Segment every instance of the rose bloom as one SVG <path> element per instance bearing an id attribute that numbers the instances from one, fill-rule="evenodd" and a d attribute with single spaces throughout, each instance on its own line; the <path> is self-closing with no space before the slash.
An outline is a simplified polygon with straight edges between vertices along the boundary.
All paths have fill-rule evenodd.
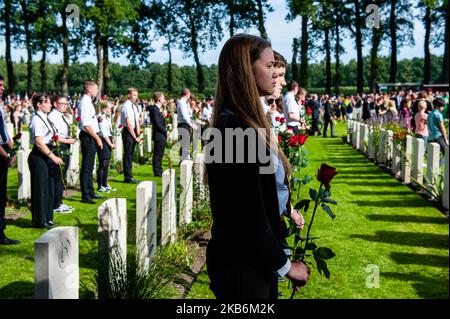
<path id="1" fill-rule="evenodd" d="M 316 176 L 318 181 L 322 183 L 327 187 L 325 188 L 330 188 L 330 183 L 331 181 L 337 173 L 337 172 L 336 168 L 328 165 L 324 163 L 322 163 L 320 168 L 318 171 L 317 176 Z"/>
<path id="2" fill-rule="evenodd" d="M 122 123 L 121 125 L 120 123 L 118 126 L 119 129 L 122 129 L 123 127 Z"/>
<path id="3" fill-rule="evenodd" d="M 281 118 L 280 120 L 281 124 L 284 124 L 285 122 L 285 118 Z"/>
<path id="4" fill-rule="evenodd" d="M 13 137 L 13 141 L 16 142 L 16 141 L 21 139 L 22 135 L 22 133 L 18 133 L 17 135 Z"/>
<path id="5" fill-rule="evenodd" d="M 53 138 L 54 141 L 58 141 L 59 140 L 59 136 L 58 135 L 54 135 Z"/>
<path id="6" fill-rule="evenodd" d="M 275 117 L 275 121 L 279 122 L 280 121 L 280 117 Z"/>
<path id="7" fill-rule="evenodd" d="M 80 122 L 81 120 L 82 119 L 78 116 L 76 119 L 77 122 Z"/>

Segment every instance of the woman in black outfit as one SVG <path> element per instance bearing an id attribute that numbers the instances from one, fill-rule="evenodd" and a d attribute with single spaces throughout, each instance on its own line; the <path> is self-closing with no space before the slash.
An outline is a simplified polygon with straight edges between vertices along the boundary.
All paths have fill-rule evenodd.
<path id="1" fill-rule="evenodd" d="M 240 34 L 229 39 L 221 51 L 218 66 L 218 81 L 213 119 L 212 136 L 205 148 L 206 174 L 210 191 L 211 208 L 213 219 L 212 236 L 207 249 L 207 266 L 211 283 L 210 288 L 218 299 L 228 298 L 273 299 L 277 298 L 277 273 L 282 276 L 286 275 L 297 288 L 305 284 L 309 275 L 309 270 L 304 263 L 290 262 L 283 249 L 281 212 L 290 213 L 289 193 L 286 178 L 290 173 L 290 165 L 284 154 L 280 151 L 270 132 L 270 128 L 260 103 L 260 97 L 273 94 L 276 84 L 277 74 L 274 67 L 274 55 L 269 41 L 255 36 Z M 226 144 L 229 129 L 241 129 L 254 134 L 255 138 L 248 137 L 243 144 L 243 149 L 232 141 L 231 146 Z M 256 155 L 256 164 L 251 152 L 257 145 L 263 148 L 265 155 L 270 150 L 271 158 L 275 152 L 275 169 L 268 169 L 261 156 Z M 280 177 L 285 183 L 284 188 L 279 186 Z M 237 159 L 243 155 L 243 162 Z"/>

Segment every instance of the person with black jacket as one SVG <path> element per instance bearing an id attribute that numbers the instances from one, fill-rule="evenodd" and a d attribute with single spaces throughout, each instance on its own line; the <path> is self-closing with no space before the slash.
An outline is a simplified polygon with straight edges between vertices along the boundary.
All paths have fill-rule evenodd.
<path id="1" fill-rule="evenodd" d="M 152 139 L 154 143 L 153 160 L 152 159 L 154 177 L 155 176 L 161 177 L 163 172 L 162 167 L 162 160 L 167 137 L 167 131 L 164 118 L 162 114 L 161 109 L 166 102 L 164 94 L 160 92 L 155 92 L 153 97 L 155 104 L 150 107 L 150 115 L 152 126 Z"/>
<path id="2" fill-rule="evenodd" d="M 334 133 L 334 121 L 333 110 L 330 99 L 329 98 L 327 94 L 325 97 L 324 120 L 324 122 L 323 137 L 327 137 L 327 131 L 329 123 L 331 127 L 331 137 L 337 137 Z"/>
<path id="3" fill-rule="evenodd" d="M 271 132 L 260 102 L 260 97 L 273 94 L 276 86 L 277 71 L 274 67 L 275 58 L 269 41 L 256 36 L 239 34 L 229 39 L 225 44 L 220 54 L 218 66 L 218 81 L 215 108 L 210 138 L 205 148 L 206 176 L 209 188 L 213 221 L 212 236 L 207 248 L 207 268 L 211 283 L 210 288 L 218 299 L 236 298 L 241 299 L 276 299 L 278 295 L 277 290 L 277 274 L 288 277 L 297 289 L 308 282 L 309 270 L 305 263 L 289 261 L 281 243 L 283 236 L 281 214 L 291 210 L 287 180 L 291 170 L 289 162 L 280 149 Z M 267 168 L 263 159 L 257 159 L 247 152 L 254 150 L 257 145 L 270 152 L 273 166 Z M 249 134 L 242 150 L 240 143 L 234 143 L 234 137 L 229 144 L 225 131 L 237 133 L 242 130 Z M 243 155 L 243 162 L 238 159 Z M 237 145 L 243 153 L 239 153 Z"/>

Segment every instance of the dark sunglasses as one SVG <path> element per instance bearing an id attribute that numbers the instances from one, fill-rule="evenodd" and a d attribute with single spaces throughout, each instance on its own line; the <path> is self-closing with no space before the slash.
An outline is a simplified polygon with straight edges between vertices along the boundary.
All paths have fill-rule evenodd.
<path id="1" fill-rule="evenodd" d="M 274 101 L 277 105 L 278 104 L 280 103 L 280 99 L 278 99 L 280 98 L 276 99 L 271 98 L 267 100 L 268 104 L 270 105 L 274 103 Z"/>

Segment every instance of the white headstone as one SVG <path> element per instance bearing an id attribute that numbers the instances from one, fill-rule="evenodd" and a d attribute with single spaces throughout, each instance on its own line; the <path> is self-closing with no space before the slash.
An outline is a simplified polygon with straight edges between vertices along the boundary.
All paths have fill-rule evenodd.
<path id="1" fill-rule="evenodd" d="M 180 169 L 180 184 L 181 188 L 180 195 L 180 219 L 179 224 L 189 224 L 192 220 L 193 196 L 193 161 L 189 160 L 185 160 L 181 162 Z"/>
<path id="2" fill-rule="evenodd" d="M 147 153 L 151 153 L 152 151 L 152 129 L 150 128 L 145 128 L 144 132 L 145 148 L 145 152 Z"/>
<path id="3" fill-rule="evenodd" d="M 22 134 L 21 139 L 21 143 L 23 150 L 24 150 L 28 151 L 30 148 L 30 133 L 26 131 L 22 131 L 21 134 Z"/>
<path id="4" fill-rule="evenodd" d="M 205 195 L 204 174 L 204 158 L 203 154 L 198 154 L 195 158 L 194 167 L 194 182 L 195 188 L 197 192 L 194 196 L 195 197 L 197 201 L 202 201 L 205 199 L 206 193 Z"/>
<path id="5" fill-rule="evenodd" d="M 156 182 L 150 181 L 144 181 L 137 186 L 136 193 L 136 247 L 139 258 L 142 263 L 146 267 L 150 264 L 151 260 L 155 254 L 157 246 L 157 186 Z"/>
<path id="6" fill-rule="evenodd" d="M 17 152 L 17 159 L 18 177 L 19 181 L 18 194 L 18 198 L 19 200 L 23 199 L 27 199 L 31 198 L 31 177 L 28 162 L 28 157 L 30 153 L 29 149 L 28 151 L 21 150 Z"/>
<path id="7" fill-rule="evenodd" d="M 368 155 L 368 151 L 369 135 L 369 126 L 365 124 L 362 127 L 362 134 L 360 142 L 362 146 L 361 148 L 363 153 L 367 155 Z"/>
<path id="8" fill-rule="evenodd" d="M 347 122 L 347 143 L 350 143 L 351 141 L 351 134 L 352 122 L 353 121 L 349 120 Z"/>
<path id="9" fill-rule="evenodd" d="M 48 231 L 35 242 L 35 298 L 40 299 L 79 299 L 79 258 L 78 227 L 57 227 Z"/>
<path id="10" fill-rule="evenodd" d="M 419 183 L 423 183 L 423 174 L 424 152 L 424 143 L 423 139 L 413 138 L 413 152 L 412 173 L 412 177 L 418 181 Z"/>
<path id="11" fill-rule="evenodd" d="M 126 266 L 126 239 L 127 232 L 126 199 L 120 198 L 113 198 L 105 201 L 98 209 L 98 227 L 99 243 L 98 247 L 99 253 L 102 263 L 105 262 L 104 267 L 100 267 L 100 269 L 108 269 L 111 275 L 111 259 L 117 259 L 113 261 L 115 265 L 122 265 L 122 271 Z M 115 271 L 121 271 L 116 266 Z"/>
<path id="12" fill-rule="evenodd" d="M 114 154 L 114 162 L 119 162 L 123 160 L 123 141 L 121 135 L 113 137 L 115 145 Z"/>
<path id="13" fill-rule="evenodd" d="M 400 144 L 395 144 L 393 148 L 393 154 L 391 170 L 395 177 L 397 178 L 400 176 L 401 168 L 401 148 Z"/>
<path id="14" fill-rule="evenodd" d="M 15 136 L 14 133 L 14 124 L 12 123 L 6 123 L 6 129 L 8 134 L 11 139 Z"/>
<path id="15" fill-rule="evenodd" d="M 77 142 L 71 145 L 70 148 L 71 156 L 70 154 L 69 166 L 67 172 L 66 179 L 67 177 L 67 186 L 70 187 L 75 187 L 78 183 L 80 173 L 79 170 L 80 148 L 80 144 L 78 140 Z"/>
<path id="16" fill-rule="evenodd" d="M 356 121 L 352 121 L 352 132 L 351 136 L 352 140 L 352 146 L 355 147 L 356 145 L 356 138 L 357 130 L 356 132 L 357 123 Z"/>
<path id="17" fill-rule="evenodd" d="M 386 134 L 386 130 L 381 128 L 379 131 L 379 142 L 378 159 L 378 163 L 380 164 L 384 164 L 386 160 L 385 156 L 386 154 L 386 147 L 385 143 L 386 137 L 385 139 Z"/>
<path id="18" fill-rule="evenodd" d="M 175 113 L 173 113 L 171 114 L 172 118 L 172 138 L 175 142 L 178 138 L 178 127 L 177 114 Z"/>
<path id="19" fill-rule="evenodd" d="M 443 207 L 448 210 L 449 208 L 449 147 L 446 147 L 445 150 L 445 159 L 444 178 L 444 188 L 443 203 Z"/>
<path id="20" fill-rule="evenodd" d="M 406 141 L 405 158 L 402 158 L 402 167 L 401 178 L 404 182 L 404 183 L 408 184 L 410 183 L 411 169 L 412 141 L 412 137 L 409 135 L 406 136 Z"/>
<path id="21" fill-rule="evenodd" d="M 364 153 L 364 136 L 365 124 L 361 123 L 360 122 L 359 129 L 359 145 L 358 150 L 363 153 Z"/>
<path id="22" fill-rule="evenodd" d="M 368 155 L 369 159 L 374 160 L 376 159 L 376 153 L 375 140 L 374 131 L 374 127 L 372 126 L 373 127 L 369 127 L 369 131 L 368 148 Z"/>
<path id="23" fill-rule="evenodd" d="M 390 160 L 391 162 L 391 166 L 392 168 L 392 164 L 393 150 L 394 145 L 393 144 L 393 131 L 389 130 L 387 130 L 385 134 L 385 146 L 386 144 L 385 153 L 385 159 L 387 164 Z"/>
<path id="24" fill-rule="evenodd" d="M 440 148 L 439 144 L 435 143 L 431 142 L 433 143 L 428 143 L 427 148 L 427 178 L 431 184 L 434 184 L 435 180 L 434 179 L 435 175 L 437 177 L 440 172 L 439 162 L 440 160 Z"/>
<path id="25" fill-rule="evenodd" d="M 161 244 L 172 243 L 176 241 L 177 229 L 177 223 L 176 192 L 176 186 L 177 182 L 176 177 L 176 173 L 175 169 L 169 169 L 163 172 L 162 179 L 162 215 L 161 238 Z"/>

